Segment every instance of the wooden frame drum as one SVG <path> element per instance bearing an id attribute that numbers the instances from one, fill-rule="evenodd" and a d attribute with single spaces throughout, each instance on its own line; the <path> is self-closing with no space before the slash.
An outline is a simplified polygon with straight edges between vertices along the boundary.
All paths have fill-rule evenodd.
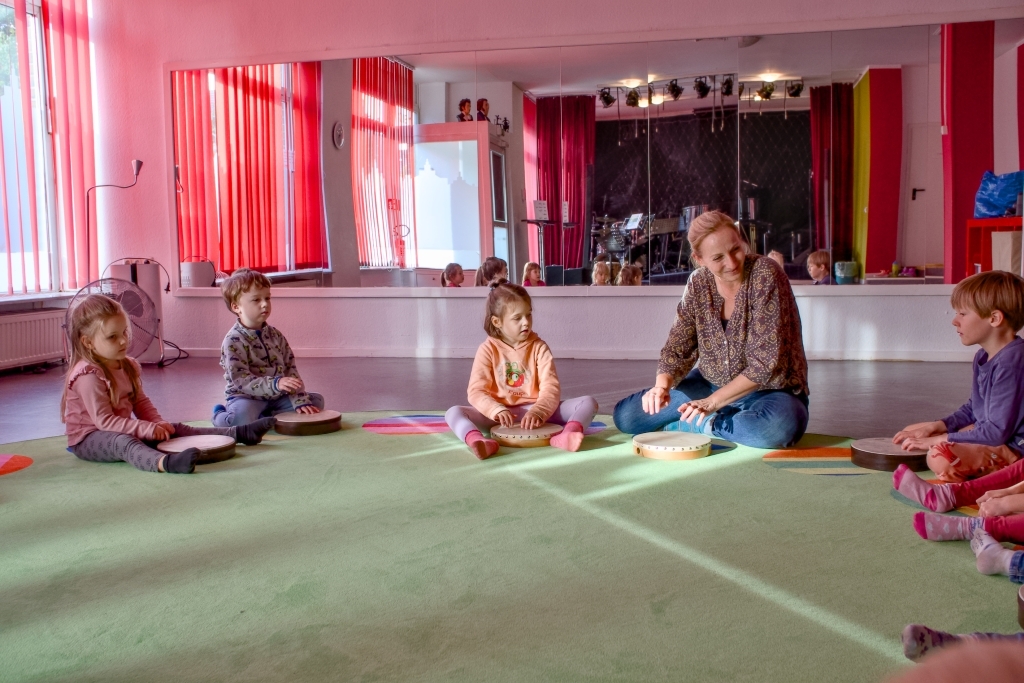
<path id="1" fill-rule="evenodd" d="M 906 451 L 899 445 L 892 443 L 891 438 L 868 438 L 854 441 L 851 445 L 851 462 L 860 467 L 880 471 L 895 471 L 900 464 L 906 464 L 912 471 L 923 471 L 929 469 L 926 462 L 927 450 L 916 450 Z"/>
<path id="2" fill-rule="evenodd" d="M 531 430 L 525 430 L 518 426 L 508 427 L 495 426 L 490 430 L 491 438 L 504 446 L 516 448 L 528 448 L 549 446 L 551 438 L 563 430 L 563 426 L 546 423 L 535 429 Z"/>
<path id="3" fill-rule="evenodd" d="M 665 431 L 645 433 L 634 436 L 632 443 L 635 454 L 646 458 L 662 460 L 691 460 L 707 456 L 710 452 L 711 440 L 709 436 L 680 432 Z"/>
<path id="4" fill-rule="evenodd" d="M 235 440 L 231 437 L 219 435 L 198 435 L 172 438 L 157 444 L 156 449 L 164 453 L 177 453 L 193 447 L 200 449 L 200 454 L 196 461 L 197 466 L 224 461 L 235 456 Z"/>
<path id="5" fill-rule="evenodd" d="M 291 436 L 305 436 L 322 434 L 340 431 L 342 427 L 342 413 L 332 410 L 322 410 L 317 413 L 309 414 L 292 411 L 276 414 L 275 430 L 280 434 Z"/>

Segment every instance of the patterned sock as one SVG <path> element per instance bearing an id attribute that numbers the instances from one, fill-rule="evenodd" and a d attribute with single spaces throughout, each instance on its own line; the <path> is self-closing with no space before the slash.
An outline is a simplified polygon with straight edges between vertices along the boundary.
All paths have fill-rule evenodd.
<path id="1" fill-rule="evenodd" d="M 192 473 L 195 469 L 195 463 L 200 453 L 199 449 L 195 448 L 188 448 L 176 453 L 168 454 L 164 461 L 164 468 L 167 473 Z"/>
<path id="2" fill-rule="evenodd" d="M 902 641 L 904 654 L 909 660 L 917 662 L 930 651 L 963 641 L 966 637 L 931 629 L 923 625 L 917 624 L 912 624 L 905 627 L 902 633 Z"/>
<path id="3" fill-rule="evenodd" d="M 983 519 L 975 517 L 959 517 L 933 513 L 917 512 L 913 518 L 913 525 L 916 532 L 925 540 L 940 541 L 966 540 L 970 539 L 974 529 L 983 526 Z"/>
<path id="4" fill-rule="evenodd" d="M 260 443 L 264 434 L 274 428 L 276 421 L 273 417 L 259 419 L 249 424 L 228 428 L 228 435 L 233 437 L 239 443 L 246 445 L 256 445 Z"/>
<path id="5" fill-rule="evenodd" d="M 467 433 L 465 441 L 466 443 L 476 456 L 480 460 L 486 459 L 496 454 L 498 450 L 499 446 L 497 442 L 491 439 L 484 438 L 480 431 L 474 430 Z"/>
<path id="6" fill-rule="evenodd" d="M 584 436 L 582 424 L 576 421 L 569 421 L 561 432 L 550 439 L 550 445 L 563 450 L 571 452 L 578 451 L 582 443 Z"/>
<path id="7" fill-rule="evenodd" d="M 936 512 L 947 512 L 955 507 L 951 485 L 946 484 L 940 485 L 933 485 L 923 480 L 905 464 L 901 464 L 893 474 L 893 488 L 909 499 L 923 506 Z"/>
<path id="8" fill-rule="evenodd" d="M 976 564 L 977 570 L 981 573 L 988 575 L 998 574 L 1009 575 L 1010 565 L 1014 555 L 1014 551 L 1005 548 L 982 528 L 978 528 L 974 532 L 971 542 L 971 548 L 977 557 Z"/>

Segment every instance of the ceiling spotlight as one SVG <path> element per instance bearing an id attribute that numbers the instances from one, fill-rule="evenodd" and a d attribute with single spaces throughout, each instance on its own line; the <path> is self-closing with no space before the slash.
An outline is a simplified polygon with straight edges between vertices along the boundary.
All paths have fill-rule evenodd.
<path id="1" fill-rule="evenodd" d="M 720 92 L 723 97 L 727 97 L 732 95 L 734 82 L 732 76 L 728 76 L 723 79 Z"/>
<path id="2" fill-rule="evenodd" d="M 650 101 L 652 105 L 658 106 L 664 103 L 665 98 L 664 94 L 659 92 L 655 92 L 655 93 L 651 95 Z"/>
<path id="3" fill-rule="evenodd" d="M 765 82 L 756 92 L 758 98 L 762 100 L 770 100 L 775 89 L 774 82 Z"/>
<path id="4" fill-rule="evenodd" d="M 674 101 L 679 99 L 683 92 L 683 88 L 678 85 L 677 79 L 672 79 L 667 86 L 668 93 Z"/>
<path id="5" fill-rule="evenodd" d="M 698 99 L 702 99 L 707 97 L 711 90 L 710 86 L 707 84 L 706 77 L 698 77 L 694 82 L 694 89 L 697 94 Z"/>
<path id="6" fill-rule="evenodd" d="M 767 83 L 774 83 L 779 78 L 780 74 L 772 72 L 767 72 L 759 75 L 760 80 Z"/>
<path id="7" fill-rule="evenodd" d="M 612 96 L 610 92 L 610 88 L 601 88 L 599 97 L 605 109 L 609 107 L 616 102 L 616 98 Z"/>
<path id="8" fill-rule="evenodd" d="M 800 97 L 804 87 L 803 81 L 790 82 L 787 82 L 787 91 L 788 97 L 795 98 Z"/>
<path id="9" fill-rule="evenodd" d="M 742 98 L 745 88 L 744 82 L 740 82 L 738 88 L 738 95 L 741 99 Z"/>
<path id="10" fill-rule="evenodd" d="M 627 93 L 626 98 L 626 106 L 633 107 L 639 106 L 639 94 L 638 90 L 634 87 Z"/>
<path id="11" fill-rule="evenodd" d="M 650 86 L 648 86 L 647 91 L 639 100 L 638 105 L 641 108 L 646 108 L 649 106 L 652 94 Z"/>

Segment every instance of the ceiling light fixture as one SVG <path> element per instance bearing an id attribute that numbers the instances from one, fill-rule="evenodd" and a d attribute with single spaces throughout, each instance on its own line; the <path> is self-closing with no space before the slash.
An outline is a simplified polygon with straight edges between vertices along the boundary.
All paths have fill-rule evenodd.
<path id="1" fill-rule="evenodd" d="M 697 77 L 694 82 L 694 89 L 697 95 L 698 99 L 705 99 L 711 90 L 710 86 L 707 83 L 706 77 Z"/>
<path id="2" fill-rule="evenodd" d="M 616 98 L 611 95 L 610 88 L 601 88 L 599 96 L 604 108 L 608 108 L 616 102 Z"/>
<path id="3" fill-rule="evenodd" d="M 760 80 L 766 83 L 774 83 L 779 78 L 780 74 L 771 72 L 767 72 L 762 74 L 759 76 Z"/>
<path id="4" fill-rule="evenodd" d="M 668 83 L 667 88 L 668 93 L 671 98 L 675 101 L 679 99 L 683 92 L 683 88 L 678 85 L 677 79 L 673 79 Z"/>
<path id="5" fill-rule="evenodd" d="M 724 98 L 732 95 L 733 91 L 734 82 L 733 78 L 731 75 L 724 77 L 721 87 L 721 94 Z"/>
<path id="6" fill-rule="evenodd" d="M 775 89 L 774 82 L 764 82 L 761 87 L 756 91 L 758 99 L 765 100 L 770 100 Z"/>
<path id="7" fill-rule="evenodd" d="M 804 88 L 804 84 L 802 80 L 798 81 L 792 82 L 787 82 L 787 93 L 789 97 L 794 98 L 799 98 L 801 95 Z"/>
<path id="8" fill-rule="evenodd" d="M 634 87 L 627 93 L 625 102 L 627 107 L 635 107 L 639 106 L 639 94 L 638 90 Z"/>
<path id="9" fill-rule="evenodd" d="M 658 106 L 663 104 L 665 97 L 663 93 L 659 92 L 655 92 L 651 97 L 650 101 L 652 105 Z"/>

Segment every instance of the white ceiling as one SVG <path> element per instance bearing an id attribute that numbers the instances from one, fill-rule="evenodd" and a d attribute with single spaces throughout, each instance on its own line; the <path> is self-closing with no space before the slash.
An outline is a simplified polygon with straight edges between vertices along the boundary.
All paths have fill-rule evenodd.
<path id="1" fill-rule="evenodd" d="M 868 66 L 924 65 L 939 61 L 937 26 L 915 26 L 897 28 L 762 36 L 754 45 L 740 49 L 737 38 L 638 43 L 434 54 L 399 55 L 402 60 L 413 66 L 415 83 L 448 82 L 513 82 L 534 96 L 594 94 L 603 86 L 637 86 L 649 80 L 660 86 L 675 77 L 685 89 L 681 102 L 672 106 L 692 109 L 697 102 L 692 86 L 694 77 L 705 75 L 739 74 L 740 80 L 759 83 L 763 74 L 775 74 L 778 80 L 803 78 L 807 87 L 836 80 L 855 81 Z M 1024 39 L 1024 19 L 996 21 L 996 54 L 1001 54 Z M 807 91 L 805 87 L 802 105 L 806 107 Z M 644 114 L 632 108 L 629 113 Z M 710 105 L 710 99 L 700 103 Z"/>

